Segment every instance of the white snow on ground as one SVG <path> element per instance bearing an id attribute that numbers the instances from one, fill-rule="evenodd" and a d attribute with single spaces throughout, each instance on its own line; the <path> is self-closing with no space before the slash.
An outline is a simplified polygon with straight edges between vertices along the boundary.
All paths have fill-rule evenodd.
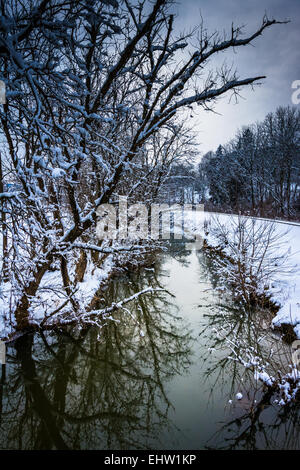
<path id="1" fill-rule="evenodd" d="M 272 299 L 280 306 L 280 310 L 273 320 L 273 325 L 279 326 L 285 323 L 292 324 L 297 337 L 300 339 L 300 224 L 293 222 L 274 221 L 267 219 L 257 219 L 257 223 L 275 223 L 276 234 L 280 235 L 280 240 L 281 244 L 279 248 L 283 255 L 288 251 L 288 269 L 284 274 L 281 270 L 274 274 L 270 280 Z M 190 231 L 204 235 L 204 221 L 211 222 L 217 217 L 220 223 L 230 227 L 231 221 L 238 217 L 225 214 L 217 214 L 199 211 L 195 213 L 185 215 L 186 225 Z M 215 246 L 219 243 L 210 233 L 206 237 L 210 246 Z M 193 218 L 195 222 L 192 222 Z"/>
<path id="2" fill-rule="evenodd" d="M 60 270 L 46 272 L 44 276 L 36 297 L 36 302 L 33 300 L 30 310 L 30 317 L 32 322 L 39 322 L 56 310 L 66 302 L 66 297 L 62 296 L 62 290 L 61 288 L 62 282 Z M 74 294 L 74 298 L 78 301 L 79 305 L 87 306 L 93 298 L 100 286 L 101 282 L 105 281 L 114 267 L 113 262 L 113 255 L 108 255 L 101 268 L 95 267 L 92 263 L 88 263 L 83 282 L 78 283 L 77 290 Z M 9 310 L 13 310 L 13 305 L 9 304 L 16 298 L 11 293 L 11 287 L 10 283 L 5 283 L 0 288 L 0 337 L 5 337 L 12 333 L 12 327 L 9 315 Z M 57 314 L 65 314 L 68 310 L 68 304 Z"/>
<path id="3" fill-rule="evenodd" d="M 290 263 L 293 267 L 288 275 L 283 279 L 278 276 L 274 279 L 277 284 L 282 286 L 282 292 L 281 293 L 274 294 L 274 299 L 282 306 L 273 321 L 273 325 L 279 325 L 283 323 L 288 323 L 293 325 L 297 337 L 300 338 L 300 226 L 291 225 L 293 226 L 288 226 L 289 230 L 287 244 L 286 248 L 290 249 Z M 277 224 L 278 230 L 283 232 L 287 226 L 282 224 Z"/>
<path id="4" fill-rule="evenodd" d="M 56 271 L 46 273 L 41 283 L 38 293 L 39 297 L 38 304 L 38 308 L 34 308 L 34 304 L 31 313 L 31 319 L 39 321 L 43 319 L 45 315 L 49 315 L 49 312 L 56 309 L 63 304 L 66 299 L 61 297 L 61 289 L 62 281 L 60 271 Z M 74 299 L 78 301 L 79 305 L 86 306 L 88 305 L 99 288 L 101 283 L 106 280 L 113 268 L 112 255 L 109 255 L 105 260 L 101 268 L 97 267 L 92 263 L 88 263 L 83 281 L 77 284 L 77 290 L 74 294 Z M 68 307 L 61 310 L 61 313 L 65 313 Z M 41 308 L 41 299 L 44 304 L 44 308 Z M 51 290 L 52 295 L 49 295 L 49 285 Z M 55 295 L 55 288 L 60 295 Z"/>

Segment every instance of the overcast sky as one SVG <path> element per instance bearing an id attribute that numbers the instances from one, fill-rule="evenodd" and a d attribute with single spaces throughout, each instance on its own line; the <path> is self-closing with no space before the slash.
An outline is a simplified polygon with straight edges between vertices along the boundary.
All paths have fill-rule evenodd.
<path id="1" fill-rule="evenodd" d="M 249 0 L 245 1 L 237 0 L 182 0 L 176 8 L 178 13 L 177 28 L 187 30 L 200 23 L 200 12 L 209 31 L 220 30 L 230 30 L 232 21 L 237 25 L 245 25 L 245 33 L 250 33 L 261 24 L 263 15 L 266 11 L 269 17 L 280 20 L 291 19 L 290 23 L 286 25 L 275 25 L 267 30 L 253 43 L 255 47 L 249 46 L 236 49 L 236 53 L 231 52 L 223 54 L 217 61 L 226 59 L 227 63 L 236 65 L 240 78 L 252 77 L 258 75 L 267 75 L 262 85 L 253 91 L 249 88 L 243 88 L 241 93 L 244 99 L 240 99 L 238 104 L 229 103 L 229 95 L 222 99 L 217 105 L 215 109 L 220 115 L 202 111 L 193 118 L 201 145 L 199 149 L 202 154 L 210 150 L 214 150 L 218 145 L 229 141 L 240 127 L 263 119 L 267 113 L 274 110 L 280 105 L 292 105 L 291 98 L 292 91 L 291 85 L 294 80 L 300 80 L 300 0 Z"/>

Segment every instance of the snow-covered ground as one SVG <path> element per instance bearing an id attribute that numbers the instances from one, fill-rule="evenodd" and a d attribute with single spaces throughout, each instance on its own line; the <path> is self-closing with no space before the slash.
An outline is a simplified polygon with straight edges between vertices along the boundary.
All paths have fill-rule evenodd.
<path id="1" fill-rule="evenodd" d="M 56 315 L 64 314 L 69 311 L 66 297 L 62 295 L 62 278 L 59 270 L 47 272 L 43 278 L 36 297 L 32 302 L 30 309 L 30 321 L 33 323 L 39 323 L 46 318 L 51 318 L 54 311 L 58 311 Z M 102 283 L 106 281 L 114 267 L 113 258 L 110 254 L 105 260 L 101 268 L 95 266 L 89 262 L 82 282 L 78 282 L 73 297 L 82 307 L 88 306 Z M 16 297 L 11 290 L 11 285 L 9 282 L 0 286 L 0 337 L 6 337 L 12 333 L 14 320 L 10 316 L 9 312 L 13 310 Z"/>
<path id="2" fill-rule="evenodd" d="M 255 219 L 257 224 L 274 224 L 276 236 L 278 237 L 278 255 L 287 253 L 288 254 L 285 266 L 281 269 L 275 270 L 270 279 L 270 291 L 272 295 L 272 299 L 280 306 L 278 313 L 273 320 L 273 325 L 279 326 L 285 323 L 293 325 L 296 335 L 300 340 L 300 224 L 292 222 L 274 221 L 267 219 L 259 219 Z M 217 214 L 199 211 L 193 216 L 195 221 L 195 230 L 203 236 L 204 234 L 203 226 L 205 221 L 214 225 L 214 220 L 218 219 L 218 223 L 227 226 L 229 230 L 232 225 L 232 220 L 236 220 L 237 216 L 222 214 Z M 210 246 L 215 246 L 219 243 L 210 232 L 206 237 Z M 186 219 L 190 221 L 193 219 L 191 213 Z"/>
<path id="3" fill-rule="evenodd" d="M 282 237 L 286 240 L 285 249 L 289 251 L 289 259 L 290 271 L 283 277 L 279 274 L 274 276 L 275 286 L 275 291 L 273 295 L 274 300 L 278 302 L 281 307 L 277 315 L 273 321 L 273 325 L 279 325 L 285 323 L 292 324 L 297 337 L 300 338 L 300 225 L 289 225 L 276 222 L 277 232 L 282 233 Z M 287 228 L 288 230 L 287 235 L 283 235 Z M 281 289 L 276 289 L 276 287 L 281 287 Z"/>

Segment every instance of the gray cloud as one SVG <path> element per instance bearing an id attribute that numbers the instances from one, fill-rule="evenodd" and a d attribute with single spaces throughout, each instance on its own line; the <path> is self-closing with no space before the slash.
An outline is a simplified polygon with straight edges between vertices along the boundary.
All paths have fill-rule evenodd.
<path id="1" fill-rule="evenodd" d="M 224 143 L 231 139 L 238 128 L 264 118 L 267 113 L 274 110 L 280 105 L 291 105 L 291 85 L 294 80 L 300 80 L 300 53 L 299 42 L 300 20 L 300 0 L 249 0 L 245 3 L 238 0 L 184 0 L 176 7 L 178 12 L 177 25 L 178 30 L 188 30 L 200 22 L 200 11 L 208 31 L 223 30 L 230 31 L 232 21 L 236 25 L 245 25 L 245 33 L 249 33 L 259 26 L 265 12 L 271 17 L 282 20 L 291 19 L 290 23 L 286 25 L 276 25 L 265 31 L 263 35 L 254 42 L 254 47 L 250 46 L 223 54 L 210 65 L 218 65 L 226 59 L 227 63 L 236 66 L 239 76 L 243 78 L 262 74 L 267 76 L 260 87 L 256 87 L 254 92 L 249 88 L 242 90 L 242 98 L 237 105 L 229 102 L 229 95 L 220 100 L 215 109 L 222 116 L 200 110 L 194 118 L 194 123 L 198 132 L 201 153 L 216 148 L 219 143 Z"/>

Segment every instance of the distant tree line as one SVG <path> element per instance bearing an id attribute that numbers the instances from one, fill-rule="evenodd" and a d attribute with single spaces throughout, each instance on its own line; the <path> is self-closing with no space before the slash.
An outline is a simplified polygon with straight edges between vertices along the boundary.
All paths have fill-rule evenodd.
<path id="1" fill-rule="evenodd" d="M 238 131 L 234 139 L 224 146 L 220 145 L 215 152 L 209 152 L 204 155 L 198 167 L 197 182 L 196 187 L 200 194 L 200 198 L 205 202 L 208 209 L 217 209 L 222 211 L 248 213 L 260 216 L 268 216 L 294 218 L 300 218 L 300 179 L 299 174 L 300 130 L 300 112 L 294 107 L 279 107 L 275 112 L 269 113 L 263 121 L 250 126 L 245 127 Z"/>

